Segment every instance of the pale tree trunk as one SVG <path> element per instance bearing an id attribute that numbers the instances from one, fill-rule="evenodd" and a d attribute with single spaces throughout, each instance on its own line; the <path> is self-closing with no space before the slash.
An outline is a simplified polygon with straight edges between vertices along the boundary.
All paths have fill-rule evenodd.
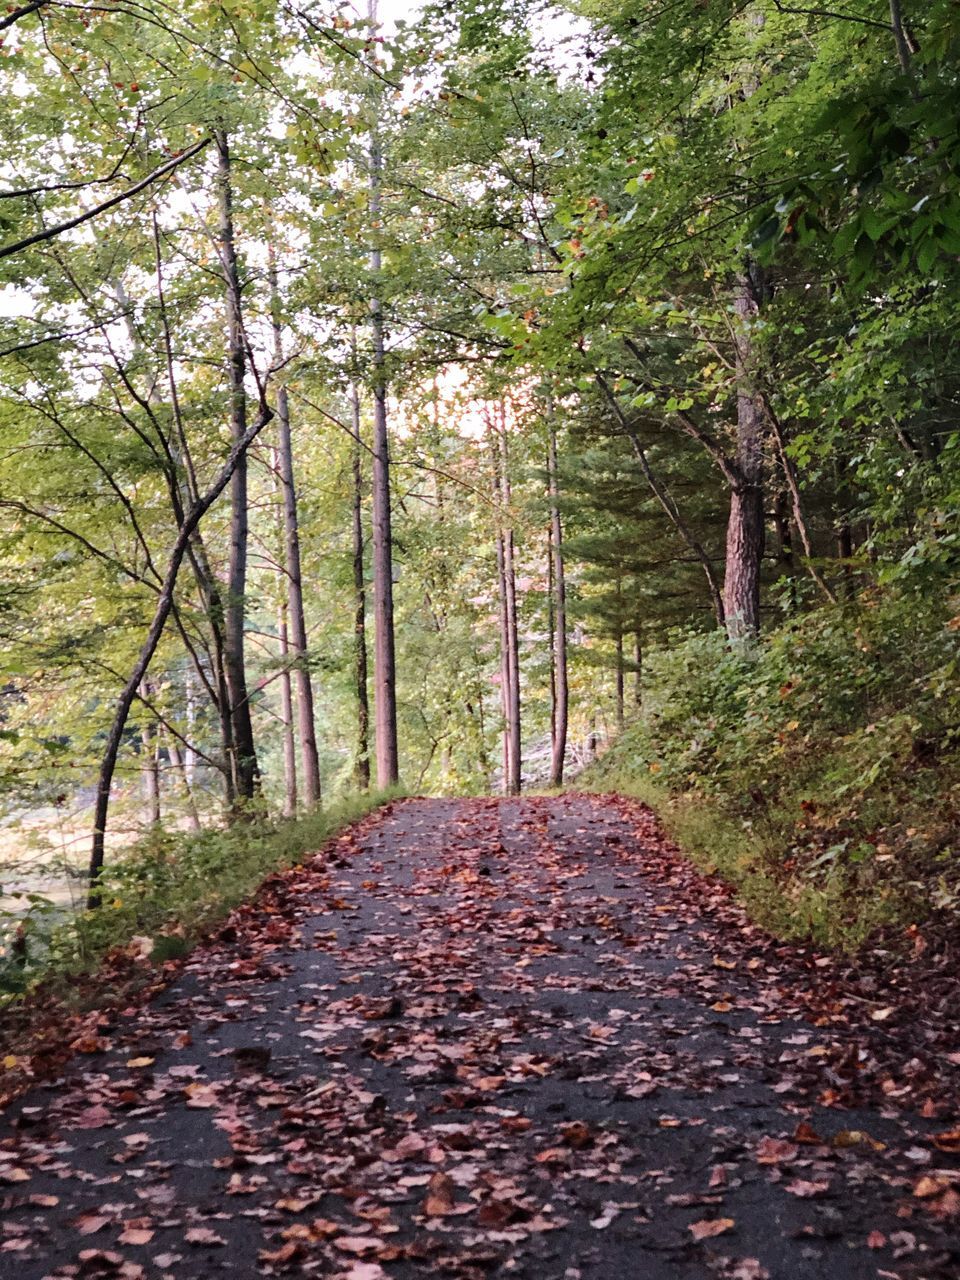
<path id="1" fill-rule="evenodd" d="M 281 602 L 278 609 L 278 627 L 280 658 L 282 666 L 280 677 L 280 690 L 281 708 L 280 712 L 284 783 L 283 815 L 288 818 L 296 815 L 298 804 L 297 764 L 293 722 L 293 694 L 289 663 L 291 657 L 286 602 Z"/>
<path id="2" fill-rule="evenodd" d="M 622 731 L 625 723 L 625 675 L 624 652 L 624 639 L 622 629 L 618 629 L 616 637 L 616 663 L 615 667 L 616 687 L 616 722 L 618 730 Z"/>
<path id="3" fill-rule="evenodd" d="M 557 710 L 557 695 L 555 598 L 553 544 L 552 522 L 547 524 L 547 600 L 548 649 L 550 657 L 549 678 L 550 708 L 550 730 L 551 750 L 556 738 Z M 549 473 L 549 454 L 548 456 L 548 475 Z"/>
<path id="4" fill-rule="evenodd" d="M 149 713 L 145 710 L 145 718 L 141 729 L 142 769 L 145 820 L 148 826 L 158 826 L 161 820 L 159 741 L 155 727 L 149 718 Z M 141 685 L 140 694 L 143 699 L 149 700 L 151 691 L 149 683 L 145 680 Z"/>
<path id="5" fill-rule="evenodd" d="M 296 687 L 296 725 L 300 748 L 302 796 L 307 810 L 317 808 L 321 800 L 319 755 L 316 737 L 313 687 L 308 662 L 308 648 L 303 596 L 298 514 L 288 396 L 285 385 L 281 382 L 277 393 L 276 414 L 279 427 L 278 463 L 283 503 L 284 555 L 287 588 L 289 637 Z M 279 288 L 274 249 L 271 241 L 268 248 L 275 364 L 281 366 L 283 359 Z"/>
<path id="6" fill-rule="evenodd" d="M 507 725 L 508 740 L 509 794 L 518 795 L 522 788 L 521 714 L 518 627 L 514 536 L 510 511 L 512 497 L 509 473 L 509 456 L 505 404 L 500 402 L 499 456 L 500 460 L 499 479 L 502 517 L 507 516 L 502 528 L 503 566 L 509 709 Z"/>
<path id="7" fill-rule="evenodd" d="M 201 825 L 185 760 L 185 753 L 181 751 L 180 746 L 173 734 L 166 734 L 166 746 L 172 769 L 179 779 L 185 802 L 188 826 L 193 830 L 201 830 Z M 186 752 L 193 754 L 192 748 L 185 748 Z"/>
<path id="8" fill-rule="evenodd" d="M 230 478 L 230 504 L 231 508 L 228 574 L 224 632 L 224 662 L 233 739 L 235 790 L 241 805 L 254 797 L 260 784 L 246 676 L 245 655 L 245 602 L 249 524 L 247 485 L 247 460 L 245 449 L 239 456 Z M 231 163 L 227 133 L 217 130 L 214 135 L 218 154 L 219 249 L 224 279 L 230 400 L 231 437 L 235 445 L 244 438 L 247 428 L 247 403 L 244 382 L 246 363 L 241 304 L 241 290 L 235 243 L 232 206 Z"/>
<path id="9" fill-rule="evenodd" d="M 734 295 L 735 331 L 735 367 L 737 398 L 735 480 L 732 486 L 727 530 L 724 587 L 724 612 L 728 636 L 734 642 L 749 642 L 758 635 L 760 628 L 760 574 L 765 542 L 763 475 L 763 409 L 761 397 L 755 385 L 754 350 L 751 328 L 759 312 L 759 294 L 762 287 L 762 268 L 749 263 L 747 269 L 737 278 Z"/>
<path id="10" fill-rule="evenodd" d="M 395 786 L 399 779 L 396 685 L 389 442 L 387 430 L 385 338 L 382 304 L 375 287 L 382 266 L 380 218 L 381 219 L 382 146 L 375 130 L 371 141 L 369 173 L 370 267 L 376 294 L 370 300 L 373 358 L 373 541 L 375 742 L 378 787 Z M 371 23 L 376 21 L 376 0 L 371 0 L 369 11 Z"/>
<path id="11" fill-rule="evenodd" d="M 510 663 L 508 655 L 509 646 L 508 610 L 505 571 L 504 541 L 498 513 L 498 526 L 495 533 L 495 542 L 498 594 L 498 624 L 499 636 L 501 708 L 503 721 L 502 742 L 502 788 L 504 795 L 512 794 L 511 736 L 510 732 L 512 708 Z M 499 495 L 499 483 L 495 480 L 495 494 Z"/>
<path id="12" fill-rule="evenodd" d="M 190 541 L 202 518 L 227 486 L 239 461 L 272 416 L 272 411 L 262 402 L 256 419 L 234 444 L 227 459 L 210 486 L 185 513 L 169 557 L 149 629 L 134 667 L 121 693 L 106 740 L 98 777 L 90 861 L 88 907 L 99 907 L 100 899 L 97 884 L 104 862 L 105 839 L 112 783 L 121 742 L 131 707 L 159 643 L 174 603 L 174 593 L 180 569 Z"/>
<path id="13" fill-rule="evenodd" d="M 361 446 L 361 410 L 358 384 L 354 382 L 351 386 L 352 427 L 354 439 L 352 459 L 353 490 L 352 497 L 355 675 L 357 707 L 357 744 L 355 774 L 358 787 L 365 792 L 370 784 L 368 674 L 368 666 L 366 632 L 366 593 L 364 577 L 364 539 L 362 503 L 363 495 L 363 476 Z"/>
<path id="14" fill-rule="evenodd" d="M 567 742 L 569 706 L 568 647 L 566 612 L 566 587 L 562 521 L 559 504 L 559 486 L 557 440 L 552 397 L 547 397 L 546 408 L 548 435 L 548 478 L 551 514 L 551 540 L 553 600 L 555 621 L 553 639 L 553 662 L 556 686 L 555 711 L 553 726 L 550 785 L 556 787 L 562 786 Z"/>

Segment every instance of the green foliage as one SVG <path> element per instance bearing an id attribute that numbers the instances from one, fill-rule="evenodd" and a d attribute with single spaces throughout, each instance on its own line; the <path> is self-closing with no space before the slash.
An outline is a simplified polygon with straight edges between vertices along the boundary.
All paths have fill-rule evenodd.
<path id="1" fill-rule="evenodd" d="M 149 951 L 150 958 L 158 963 L 184 953 L 192 943 L 253 893 L 264 878 L 307 857 L 340 829 L 392 798 L 400 792 L 355 795 L 321 811 L 274 824 L 261 821 L 238 823 L 226 830 L 209 830 L 194 834 L 156 830 L 109 865 L 102 878 L 102 906 L 96 910 L 63 911 L 41 894 L 27 894 L 26 910 L 0 912 L 0 1006 L 23 997 L 39 984 L 67 985 L 71 976 L 95 970 L 112 949 L 127 946 L 134 938 Z"/>
<path id="2" fill-rule="evenodd" d="M 778 931 L 851 946 L 884 922 L 913 923 L 957 902 L 960 891 L 960 852 L 955 845 L 960 783 L 960 636 L 943 605 L 917 594 L 889 592 L 809 613 L 774 630 L 748 658 L 734 652 L 717 634 L 693 636 L 650 654 L 646 666 L 647 691 L 642 716 L 590 775 L 591 785 L 621 787 L 653 800 L 684 847 L 733 882 L 762 922 Z"/>

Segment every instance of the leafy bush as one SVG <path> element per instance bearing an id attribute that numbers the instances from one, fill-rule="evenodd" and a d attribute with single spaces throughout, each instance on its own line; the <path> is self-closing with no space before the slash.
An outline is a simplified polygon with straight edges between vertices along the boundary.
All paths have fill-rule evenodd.
<path id="1" fill-rule="evenodd" d="M 672 831 L 698 860 L 719 870 L 738 887 L 762 921 L 783 933 L 806 934 L 831 943 L 855 944 L 881 922 L 920 918 L 960 902 L 960 861 L 956 845 L 960 795 L 960 630 L 939 597 L 886 591 L 790 619 L 747 653 L 733 651 L 720 633 L 682 637 L 651 655 L 647 665 L 649 687 L 642 716 L 591 774 L 591 784 L 620 787 L 654 800 Z"/>

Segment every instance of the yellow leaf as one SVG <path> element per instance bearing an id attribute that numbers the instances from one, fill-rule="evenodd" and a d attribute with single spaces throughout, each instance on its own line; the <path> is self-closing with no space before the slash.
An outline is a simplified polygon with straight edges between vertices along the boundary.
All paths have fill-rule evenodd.
<path id="1" fill-rule="evenodd" d="M 145 1056 L 143 1057 L 136 1057 L 128 1060 L 125 1065 L 129 1068 L 143 1068 L 153 1065 L 156 1059 L 152 1057 Z"/>
<path id="2" fill-rule="evenodd" d="M 14 1068 L 18 1065 L 19 1059 L 14 1055 L 7 1054 L 3 1059 L 3 1065 L 4 1069 L 9 1070 Z"/>

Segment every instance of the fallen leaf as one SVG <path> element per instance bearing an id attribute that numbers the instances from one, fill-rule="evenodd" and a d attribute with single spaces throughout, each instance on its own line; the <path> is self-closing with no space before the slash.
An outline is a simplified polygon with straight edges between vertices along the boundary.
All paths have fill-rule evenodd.
<path id="1" fill-rule="evenodd" d="M 733 1229 L 735 1225 L 735 1220 L 731 1218 L 721 1218 L 717 1219 L 705 1219 L 691 1224 L 687 1227 L 695 1241 L 716 1237 Z"/>
<path id="2" fill-rule="evenodd" d="M 760 1140 L 755 1150 L 755 1158 L 760 1165 L 773 1165 L 783 1162 L 795 1160 L 799 1154 L 797 1144 L 787 1141 L 766 1136 Z"/>
<path id="3" fill-rule="evenodd" d="M 796 1179 L 785 1185 L 784 1189 L 789 1193 L 800 1198 L 813 1198 L 827 1193 L 831 1187 L 829 1179 L 815 1180 Z"/>
<path id="4" fill-rule="evenodd" d="M 430 1179 L 427 1185 L 427 1193 L 422 1206 L 422 1212 L 428 1216 L 441 1216 L 452 1211 L 455 1204 L 455 1185 L 449 1176 L 441 1172 L 437 1172 Z"/>
<path id="5" fill-rule="evenodd" d="M 200 1246 L 226 1246 L 228 1241 L 211 1229 L 203 1227 L 187 1228 L 184 1239 L 190 1244 Z"/>

